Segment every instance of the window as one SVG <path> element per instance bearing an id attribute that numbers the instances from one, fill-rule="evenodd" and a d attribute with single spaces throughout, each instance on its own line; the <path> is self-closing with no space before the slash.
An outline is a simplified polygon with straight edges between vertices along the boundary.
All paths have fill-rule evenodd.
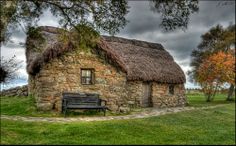
<path id="1" fill-rule="evenodd" d="M 93 82 L 94 78 L 94 69 L 81 69 L 81 84 L 85 85 L 89 85 L 94 84 L 94 80 Z"/>
<path id="2" fill-rule="evenodd" d="M 174 85 L 169 85 L 169 94 L 172 94 L 173 96 L 174 92 Z"/>

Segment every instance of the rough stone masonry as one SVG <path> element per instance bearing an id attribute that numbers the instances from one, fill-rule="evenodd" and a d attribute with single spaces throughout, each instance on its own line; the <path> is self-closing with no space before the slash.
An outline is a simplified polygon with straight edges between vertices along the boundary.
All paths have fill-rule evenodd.
<path id="1" fill-rule="evenodd" d="M 77 46 L 74 50 L 72 40 L 64 43 L 59 40 L 61 31 L 58 28 L 46 26 L 42 26 L 38 28 L 38 36 L 41 36 L 39 41 L 37 37 L 28 36 L 26 43 L 27 70 L 29 75 L 28 84 L 28 94 L 33 95 L 36 99 L 37 106 L 39 110 L 54 110 L 61 112 L 62 92 L 77 92 L 98 93 L 102 99 L 106 100 L 108 108 L 116 112 L 125 112 L 130 110 L 130 108 L 141 107 L 167 107 L 184 106 L 186 102 L 184 90 L 185 76 L 183 71 L 161 44 L 115 37 L 101 36 L 95 47 L 84 50 Z M 93 84 L 82 85 L 82 69 L 93 69 Z"/>

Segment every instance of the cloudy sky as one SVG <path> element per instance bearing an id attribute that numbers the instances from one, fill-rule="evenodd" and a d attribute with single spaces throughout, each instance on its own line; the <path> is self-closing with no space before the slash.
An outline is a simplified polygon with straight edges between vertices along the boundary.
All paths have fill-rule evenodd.
<path id="1" fill-rule="evenodd" d="M 206 32 L 212 27 L 220 24 L 226 27 L 231 23 L 235 24 L 235 1 L 199 1 L 199 12 L 191 15 L 188 27 L 188 29 L 184 31 L 182 30 L 177 30 L 170 32 L 164 32 L 160 26 L 161 18 L 160 14 L 150 11 L 150 3 L 147 1 L 129 1 L 130 11 L 126 17 L 129 21 L 125 28 L 121 30 L 117 36 L 133 39 L 137 39 L 152 42 L 161 43 L 170 54 L 174 57 L 175 61 L 179 64 L 186 74 L 186 72 L 191 69 L 189 65 L 191 59 L 190 55 L 193 49 L 196 48 L 200 41 L 201 41 L 200 36 Z M 26 66 L 25 61 L 25 48 L 19 45 L 18 46 L 19 42 L 25 42 L 26 35 L 23 30 L 19 30 L 14 32 L 11 39 L 14 43 L 9 43 L 5 45 L 1 46 L 1 55 L 5 58 L 9 58 L 15 55 L 17 60 L 22 62 L 21 68 L 18 72 L 18 78 L 10 83 L 12 85 L 3 86 L 3 88 L 7 88 L 20 85 L 27 84 L 27 75 L 25 67 Z M 45 11 L 38 23 L 39 26 L 59 26 L 57 19 L 51 15 L 49 11 Z M 187 76 L 187 82 L 184 87 L 190 88 L 197 87 L 195 84 L 189 82 Z"/>

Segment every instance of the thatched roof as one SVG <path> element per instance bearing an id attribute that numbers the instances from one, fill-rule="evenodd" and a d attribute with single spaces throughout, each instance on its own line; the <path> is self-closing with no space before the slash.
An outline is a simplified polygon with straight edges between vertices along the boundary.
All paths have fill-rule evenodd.
<path id="1" fill-rule="evenodd" d="M 143 41 L 135 40 L 131 40 L 123 38 L 118 37 L 102 36 L 98 44 L 96 49 L 100 49 L 106 53 L 108 57 L 116 63 L 127 75 L 127 80 L 155 81 L 161 83 L 183 83 L 186 81 L 184 73 L 177 63 L 174 61 L 172 56 L 165 50 L 161 44 L 147 42 Z M 46 35 L 46 43 L 43 47 L 41 51 L 34 51 L 27 47 L 26 53 L 27 59 L 27 70 L 29 74 L 37 74 L 43 64 L 47 62 L 51 59 L 58 56 L 63 54 L 65 52 L 73 50 L 73 44 L 68 44 L 63 46 L 56 40 L 57 28 L 51 27 L 40 27 L 43 35 Z"/>
<path id="2" fill-rule="evenodd" d="M 47 26 L 40 26 L 42 27 L 38 27 L 38 30 L 44 39 L 45 40 L 40 40 L 36 38 L 31 38 L 33 37 L 28 35 L 26 41 L 26 50 L 27 68 L 27 72 L 32 75 L 36 75 L 40 70 L 43 65 L 48 62 L 52 59 L 57 57 L 61 55 L 66 52 L 71 51 L 74 49 L 73 44 L 69 42 L 70 43 L 65 44 L 59 41 L 58 40 L 58 33 L 60 33 L 60 29 L 58 28 Z"/>

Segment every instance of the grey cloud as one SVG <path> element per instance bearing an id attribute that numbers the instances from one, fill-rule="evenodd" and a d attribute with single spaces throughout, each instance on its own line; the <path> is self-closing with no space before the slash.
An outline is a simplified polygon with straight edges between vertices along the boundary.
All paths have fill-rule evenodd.
<path id="1" fill-rule="evenodd" d="M 160 22 L 160 15 L 158 15 L 150 10 L 149 2 L 147 1 L 129 1 L 130 11 L 126 17 L 129 22 L 123 30 L 122 29 L 120 34 L 125 34 L 130 35 L 141 34 L 145 32 L 150 31 L 157 29 L 158 29 Z M 128 33 L 128 34 L 126 33 L 127 31 Z"/>
<path id="2" fill-rule="evenodd" d="M 224 23 L 229 24 L 227 23 L 231 22 L 235 23 L 235 2 L 233 1 L 223 1 L 229 5 L 222 5 L 223 3 L 219 1 L 200 1 L 199 4 L 199 13 L 195 14 L 194 13 L 190 22 L 190 25 L 198 26 L 202 26 L 211 27 L 219 23 L 221 24 Z"/>
<path id="3" fill-rule="evenodd" d="M 8 43 L 4 46 L 8 49 L 25 49 L 21 46 L 24 46 L 20 43 L 13 42 L 15 43 Z"/>
<path id="4" fill-rule="evenodd" d="M 25 42 L 26 38 L 26 36 L 25 32 L 24 32 L 21 30 L 16 30 L 18 31 L 14 31 L 11 37 L 11 40 L 15 43 L 17 44 Z"/>
<path id="5" fill-rule="evenodd" d="M 192 50 L 196 48 L 200 41 L 200 36 L 210 29 L 212 27 L 219 24 L 226 26 L 231 22 L 235 23 L 235 1 L 228 1 L 233 3 L 229 5 L 218 5 L 219 2 L 213 1 L 199 1 L 199 12 L 192 15 L 191 14 L 188 29 L 184 32 L 181 30 L 176 30 L 172 32 L 163 32 L 163 29 L 159 26 L 161 21 L 160 14 L 152 12 L 150 9 L 149 2 L 147 1 L 129 1 L 130 11 L 126 17 L 130 21 L 125 28 L 121 30 L 119 34 L 116 34 L 119 36 L 132 39 L 137 39 L 151 42 L 160 43 L 164 46 L 167 51 L 173 56 L 175 60 L 181 67 L 185 72 L 191 68 L 189 66 L 191 59 L 190 53 L 191 55 Z M 25 68 L 25 53 L 23 49 L 19 49 L 23 47 L 21 47 L 16 44 L 8 44 L 2 47 L 1 50 L 3 56 L 11 56 L 16 53 L 18 60 L 24 60 L 23 65 L 20 71 L 20 76 L 27 80 L 27 76 Z M 58 22 L 58 18 L 52 16 L 49 11 L 45 11 L 45 12 L 38 23 L 39 26 L 44 25 L 55 26 L 59 26 Z M 15 32 L 12 38 L 17 42 L 21 41 L 25 41 L 25 35 L 23 31 Z M 194 87 L 194 85 L 187 81 L 186 86 L 189 87 Z M 9 49 L 11 48 L 17 48 L 15 49 Z"/>
<path id="6" fill-rule="evenodd" d="M 183 61 L 178 61 L 178 64 L 182 66 L 188 66 L 190 62 L 189 63 L 190 59 L 191 58 L 188 58 Z"/>
<path id="7" fill-rule="evenodd" d="M 208 28 L 213 26 L 219 23 L 221 24 L 226 23 L 227 25 L 231 22 L 235 23 L 235 2 L 231 1 L 227 1 L 229 5 L 219 5 L 217 4 L 221 2 L 213 1 L 199 1 L 199 12 L 195 13 L 190 16 L 189 29 L 194 28 L 201 29 L 201 27 L 206 27 Z M 147 1 L 129 1 L 130 9 L 130 11 L 126 18 L 131 22 L 122 30 L 120 34 L 123 35 L 132 36 L 143 33 L 147 32 L 151 32 L 157 30 L 161 33 L 169 33 L 167 32 L 163 32 L 163 30 L 159 25 L 161 21 L 160 14 L 152 12 L 150 9 L 149 2 Z"/>
<path id="8" fill-rule="evenodd" d="M 161 32 L 157 30 L 157 32 L 153 31 L 154 32 L 146 32 L 145 35 L 141 35 L 141 37 L 136 36 L 137 39 L 144 40 L 152 42 L 154 42 L 162 44 L 167 51 L 172 55 L 173 55 L 176 60 L 180 60 L 186 58 L 190 58 L 190 55 L 193 49 L 196 48 L 197 44 L 200 42 L 200 38 L 201 32 L 197 32 L 193 31 L 190 30 L 185 33 L 180 31 L 178 32 L 174 32 L 166 34 L 160 33 Z"/>
<path id="9" fill-rule="evenodd" d="M 172 53 L 173 53 L 173 56 L 177 59 L 183 59 L 190 56 L 191 53 L 193 49 L 195 49 L 199 41 L 200 41 L 199 36 L 195 35 L 190 36 L 186 35 L 186 36 L 181 38 L 181 37 L 177 39 L 177 37 L 175 41 L 171 41 L 164 43 L 165 48 Z"/>
<path id="10" fill-rule="evenodd" d="M 59 27 L 59 22 L 58 24 L 59 18 L 54 17 L 49 10 L 46 10 L 40 18 L 39 22 L 38 23 L 39 26 L 43 26 L 47 25 L 48 26 L 52 26 Z"/>

